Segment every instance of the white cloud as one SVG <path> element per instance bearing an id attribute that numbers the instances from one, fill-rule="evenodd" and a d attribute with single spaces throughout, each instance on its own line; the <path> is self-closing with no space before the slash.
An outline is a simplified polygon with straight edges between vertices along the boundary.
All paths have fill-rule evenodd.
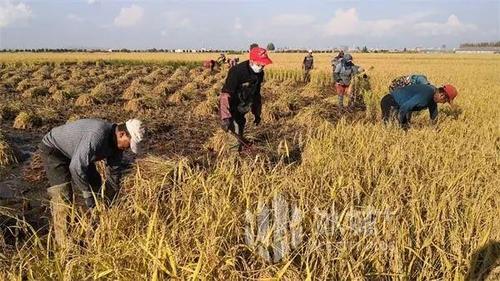
<path id="1" fill-rule="evenodd" d="M 71 13 L 69 14 L 68 14 L 66 18 L 71 21 L 78 22 L 84 22 L 84 19 L 81 17 L 75 14 Z"/>
<path id="2" fill-rule="evenodd" d="M 325 34 L 331 36 L 374 36 L 383 37 L 392 35 L 413 34 L 421 36 L 454 35 L 477 29 L 475 25 L 461 23 L 455 15 L 451 14 L 446 22 L 421 21 L 427 14 L 416 14 L 398 18 L 393 18 L 373 20 L 361 20 L 355 8 L 345 10 L 341 9 L 336 11 L 334 16 L 324 27 Z"/>
<path id="3" fill-rule="evenodd" d="M 88 0 L 87 2 L 90 4 L 94 4 L 98 2 L 98 0 Z"/>
<path id="4" fill-rule="evenodd" d="M 27 5 L 21 2 L 16 5 L 11 2 L 12 1 L 0 1 L 0 28 L 8 25 L 15 21 L 26 19 L 31 17 L 32 13 L 30 6 Z"/>
<path id="5" fill-rule="evenodd" d="M 168 35 L 176 30 L 184 30 L 188 29 L 192 27 L 192 22 L 191 20 L 184 12 L 180 11 L 168 11 L 163 14 L 166 22 L 165 28 L 161 31 L 161 35 L 163 36 L 167 36 Z"/>
<path id="6" fill-rule="evenodd" d="M 128 27 L 133 26 L 140 22 L 144 15 L 144 10 L 142 7 L 135 5 L 131 5 L 130 7 L 126 7 L 122 8 L 118 16 L 114 19 L 114 23 L 116 26 L 123 27 Z"/>
<path id="7" fill-rule="evenodd" d="M 187 28 L 192 26 L 192 22 L 190 18 L 180 11 L 169 11 L 164 13 L 166 21 L 167 27 L 167 29 L 178 29 Z"/>
<path id="8" fill-rule="evenodd" d="M 242 26 L 241 19 L 238 17 L 236 18 L 235 19 L 233 28 L 237 31 L 242 30 L 243 28 L 243 24 Z"/>
<path id="9" fill-rule="evenodd" d="M 314 17 L 310 15 L 302 14 L 280 14 L 282 15 L 277 15 L 271 18 L 271 24 L 275 26 L 280 26 L 293 27 L 306 25 L 310 24 L 314 22 Z"/>
<path id="10" fill-rule="evenodd" d="M 432 36 L 443 35 L 452 35 L 460 33 L 463 33 L 476 30 L 478 28 L 472 24 L 465 24 L 461 22 L 456 15 L 453 14 L 448 17 L 447 21 L 443 23 L 433 22 L 421 22 L 414 25 L 415 32 L 419 35 L 423 36 L 427 36 L 432 35 Z"/>

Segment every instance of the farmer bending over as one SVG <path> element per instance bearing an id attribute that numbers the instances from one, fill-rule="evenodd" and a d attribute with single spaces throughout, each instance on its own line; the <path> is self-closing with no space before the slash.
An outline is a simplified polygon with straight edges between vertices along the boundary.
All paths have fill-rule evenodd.
<path id="1" fill-rule="evenodd" d="M 396 113 L 400 124 L 405 130 L 409 127 L 412 111 L 420 111 L 424 109 L 428 109 L 430 114 L 431 123 L 435 124 L 437 120 L 438 110 L 437 103 L 451 103 L 458 94 L 456 88 L 449 84 L 437 88 L 431 85 L 423 84 L 416 84 L 397 89 L 383 97 L 381 101 L 382 118 L 385 124 L 387 123 L 391 117 L 392 113 Z"/>
<path id="2" fill-rule="evenodd" d="M 95 161 L 105 160 L 109 177 L 106 183 L 106 189 L 114 196 L 118 190 L 121 176 L 122 153 L 129 148 L 137 154 L 139 143 L 143 140 L 144 130 L 141 121 L 134 119 L 129 120 L 125 123 L 115 124 L 95 119 L 83 119 L 54 128 L 44 136 L 40 145 L 44 167 L 50 186 L 47 190 L 49 195 L 56 241 L 61 246 L 65 245 L 66 238 L 67 220 L 69 213 L 68 203 L 72 202 L 74 196 L 83 199 L 84 207 L 92 209 L 95 205 L 95 193 L 100 192 L 102 182 L 101 177 L 96 168 Z"/>
<path id="3" fill-rule="evenodd" d="M 411 85 L 420 84 L 430 84 L 430 83 L 425 75 L 419 74 L 410 74 L 412 75 L 408 75 L 400 76 L 392 80 L 389 87 L 389 92 L 392 92 L 397 89 Z"/>
<path id="4" fill-rule="evenodd" d="M 258 47 L 253 47 L 250 52 L 250 60 L 242 62 L 231 68 L 228 73 L 226 80 L 219 98 L 219 110 L 221 126 L 226 132 L 229 130 L 235 135 L 239 144 L 237 149 L 241 151 L 246 142 L 243 136 L 246 122 L 245 115 L 251 110 L 255 118 L 253 123 L 258 126 L 261 121 L 261 84 L 263 81 L 264 73 L 263 68 L 272 62 L 269 58 L 265 49 Z"/>

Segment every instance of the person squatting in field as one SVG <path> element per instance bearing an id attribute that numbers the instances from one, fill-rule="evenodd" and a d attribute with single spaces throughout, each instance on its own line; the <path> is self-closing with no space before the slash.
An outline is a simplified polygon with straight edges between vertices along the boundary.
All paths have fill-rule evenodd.
<path id="1" fill-rule="evenodd" d="M 352 79 L 357 73 L 364 72 L 362 68 L 354 64 L 353 61 L 352 55 L 348 54 L 345 54 L 336 65 L 333 75 L 333 79 L 335 84 L 336 91 L 338 96 L 338 104 L 339 108 L 343 108 L 344 104 L 344 95 L 350 95 L 349 87 Z"/>
<path id="2" fill-rule="evenodd" d="M 303 81 L 306 83 L 310 82 L 311 77 L 310 76 L 310 72 L 314 67 L 314 59 L 312 54 L 312 50 L 309 50 L 307 55 L 304 57 L 302 65 L 303 71 Z"/>
<path id="3" fill-rule="evenodd" d="M 388 123 L 392 117 L 397 118 L 402 128 L 405 129 L 409 128 L 412 112 L 428 109 L 430 114 L 431 123 L 436 124 L 438 113 L 437 103 L 452 103 L 458 93 L 455 87 L 449 84 L 447 84 L 437 88 L 428 84 L 414 84 L 401 88 L 397 88 L 382 98 L 381 102 L 382 118 L 384 123 Z"/>
<path id="4" fill-rule="evenodd" d="M 228 73 L 226 80 L 219 97 L 219 110 L 221 126 L 224 131 L 231 131 L 235 136 L 238 142 L 238 150 L 241 151 L 247 143 L 244 137 L 244 130 L 246 122 L 245 116 L 250 110 L 254 116 L 254 124 L 259 125 L 261 121 L 261 112 L 262 104 L 260 91 L 264 76 L 264 67 L 272 62 L 265 49 L 259 47 L 255 47 L 250 50 L 250 59 L 242 62 L 231 68 Z"/>
<path id="5" fill-rule="evenodd" d="M 122 160 L 123 152 L 130 148 L 134 154 L 138 152 L 140 143 L 144 136 L 144 129 L 141 121 L 134 119 L 129 120 L 125 123 L 115 124 L 96 119 L 82 119 L 54 128 L 45 135 L 39 145 L 44 167 L 50 186 L 47 190 L 49 197 L 56 242 L 61 246 L 65 246 L 67 227 L 67 221 L 70 211 L 69 204 L 74 201 L 85 209 L 92 209 L 96 206 L 95 197 L 100 191 L 102 184 L 102 179 L 96 168 L 95 161 L 105 160 L 106 164 L 108 177 L 105 186 L 105 192 L 107 199 L 112 200 L 119 189 L 120 180 L 122 173 Z"/>

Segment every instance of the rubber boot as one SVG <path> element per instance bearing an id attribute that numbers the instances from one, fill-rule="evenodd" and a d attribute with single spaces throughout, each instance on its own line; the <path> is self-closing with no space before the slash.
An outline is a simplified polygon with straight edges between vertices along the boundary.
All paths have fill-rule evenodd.
<path id="1" fill-rule="evenodd" d="M 48 188 L 47 191 L 50 198 L 50 207 L 52 216 L 55 239 L 58 246 L 65 249 L 68 245 L 68 219 L 70 212 L 70 206 L 69 206 L 71 190 L 71 183 L 67 182 L 62 184 L 53 186 Z"/>

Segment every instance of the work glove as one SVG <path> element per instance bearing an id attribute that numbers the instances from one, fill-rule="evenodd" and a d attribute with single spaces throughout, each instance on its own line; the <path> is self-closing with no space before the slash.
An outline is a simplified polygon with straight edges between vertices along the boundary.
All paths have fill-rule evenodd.
<path id="1" fill-rule="evenodd" d="M 96 206 L 95 201 L 93 197 L 89 197 L 84 199 L 86 207 L 90 209 L 94 208 Z"/>
<path id="2" fill-rule="evenodd" d="M 254 120 L 254 124 L 257 126 L 261 123 L 261 117 L 259 116 L 255 116 Z"/>
<path id="3" fill-rule="evenodd" d="M 227 119 L 222 119 L 221 122 L 221 128 L 226 132 L 228 131 L 231 123 L 231 118 L 225 118 Z"/>

